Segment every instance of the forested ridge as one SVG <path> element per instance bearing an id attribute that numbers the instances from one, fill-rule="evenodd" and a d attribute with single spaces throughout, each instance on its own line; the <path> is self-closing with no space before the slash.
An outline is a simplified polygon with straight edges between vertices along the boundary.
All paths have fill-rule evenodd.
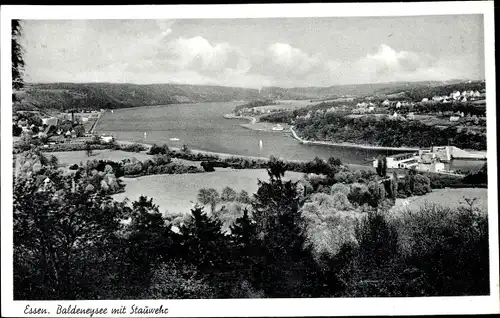
<path id="1" fill-rule="evenodd" d="M 381 95 L 395 91 L 408 90 L 412 96 L 429 89 L 437 83 L 429 82 L 418 82 L 414 83 L 388 83 L 376 84 L 342 85 L 327 87 L 303 87 L 293 88 L 265 87 L 258 89 L 207 85 L 167 84 L 150 84 L 146 85 L 110 83 L 26 83 L 24 90 L 16 93 L 20 102 L 15 106 L 20 109 L 32 109 L 32 108 L 65 110 L 74 108 L 81 109 L 97 110 L 102 108 L 109 109 L 154 105 L 162 105 L 176 103 L 195 103 L 208 102 L 247 101 L 267 99 L 306 99 L 333 98 L 345 95 L 354 95 L 360 97 L 376 94 Z M 456 84 L 459 89 L 461 84 Z"/>
<path id="2" fill-rule="evenodd" d="M 467 131 L 459 130 L 455 127 L 451 127 L 444 129 L 429 125 L 416 121 L 403 121 L 386 118 L 378 118 L 374 116 L 367 116 L 360 118 L 352 118 L 336 114 L 326 114 L 322 117 L 316 116 L 309 119 L 298 118 L 295 125 L 300 137 L 313 140 L 322 140 L 336 142 L 346 142 L 381 146 L 398 147 L 429 147 L 435 145 L 446 145 L 450 144 L 463 149 L 467 149 L 486 150 L 486 135 Z"/>
<path id="3" fill-rule="evenodd" d="M 258 98 L 258 91 L 253 89 L 238 88 L 217 86 L 190 85 L 172 84 L 155 84 L 145 85 L 102 83 L 52 83 L 48 84 L 31 84 L 26 87 L 21 105 L 25 107 L 33 106 L 37 107 L 64 110 L 76 108 L 81 109 L 109 109 L 178 103 L 219 102 L 252 99 Z"/>

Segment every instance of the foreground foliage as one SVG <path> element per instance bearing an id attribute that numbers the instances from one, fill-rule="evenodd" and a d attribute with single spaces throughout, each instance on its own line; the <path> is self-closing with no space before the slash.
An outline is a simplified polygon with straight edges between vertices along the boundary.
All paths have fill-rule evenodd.
<path id="1" fill-rule="evenodd" d="M 103 165 L 103 176 L 112 173 L 113 167 L 109 164 L 91 163 L 88 169 L 67 174 L 50 165 L 50 161 L 31 153 L 23 163 L 14 185 L 14 299 L 40 300 L 45 299 L 224 298 L 293 297 L 402 296 L 488 295 L 488 224 L 486 215 L 476 210 L 472 200 L 469 206 L 452 210 L 434 206 L 423 207 L 421 211 L 390 214 L 388 210 L 394 200 L 373 175 L 367 174 L 364 178 L 375 178 L 367 184 L 358 182 L 346 183 L 335 181 L 335 172 L 298 182 L 282 180 L 287 165 L 277 159 L 268 164 L 269 181 L 260 180 L 258 191 L 251 197 L 226 187 L 220 194 L 209 189 L 200 193 L 199 201 L 203 204 L 239 201 L 242 207 L 228 228 L 221 220 L 226 210 L 205 212 L 201 206 L 195 206 L 188 217 L 179 220 L 163 217 L 151 198 L 141 197 L 135 202 L 115 202 L 105 187 L 89 183 Z M 415 176 L 407 187 L 414 192 L 429 184 Z"/>

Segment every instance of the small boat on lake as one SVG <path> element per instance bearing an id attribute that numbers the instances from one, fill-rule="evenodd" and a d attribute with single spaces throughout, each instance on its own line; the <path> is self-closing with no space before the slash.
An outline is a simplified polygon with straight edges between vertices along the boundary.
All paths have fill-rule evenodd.
<path id="1" fill-rule="evenodd" d="M 262 140 L 259 140 L 259 148 L 262 149 L 263 148 L 263 144 Z"/>
<path id="2" fill-rule="evenodd" d="M 179 141 L 179 139 L 177 138 L 170 138 L 170 141 Z"/>

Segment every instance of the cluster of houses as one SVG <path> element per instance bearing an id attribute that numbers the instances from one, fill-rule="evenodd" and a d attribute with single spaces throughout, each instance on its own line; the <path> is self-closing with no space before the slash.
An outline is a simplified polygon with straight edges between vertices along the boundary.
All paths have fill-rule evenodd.
<path id="1" fill-rule="evenodd" d="M 306 115 L 298 115 L 297 114 L 296 119 L 309 119 L 313 116 L 316 115 L 321 116 L 327 113 L 330 113 L 335 112 L 339 110 L 344 110 L 347 108 L 340 106 L 342 107 L 332 107 L 328 109 L 319 109 L 315 111 L 309 110 Z"/>
<path id="2" fill-rule="evenodd" d="M 19 119 L 18 113 L 13 115 L 13 120 L 16 124 L 16 125 L 22 129 L 23 133 L 31 135 L 34 138 L 40 138 L 49 137 L 49 143 L 51 144 L 67 142 L 75 143 L 82 142 L 96 138 L 92 133 L 82 133 L 82 131 L 76 131 L 73 127 L 66 129 L 60 124 L 65 120 L 71 120 L 73 123 L 78 122 L 83 122 L 88 121 L 89 118 L 98 118 L 100 112 L 96 111 L 88 111 L 89 114 L 82 115 L 76 118 L 76 121 L 73 113 L 63 113 L 58 117 L 50 116 L 42 117 L 41 119 L 42 125 L 40 126 L 33 124 L 30 125 L 28 119 Z M 101 142 L 108 143 L 112 142 L 114 138 L 108 135 L 101 135 L 100 138 Z M 56 128 L 52 136 L 48 136 L 52 126 Z M 41 114 L 37 112 L 36 116 L 41 116 Z"/>
<path id="3" fill-rule="evenodd" d="M 486 99 L 486 90 L 482 89 L 481 91 L 475 90 L 474 92 L 473 90 L 456 91 L 451 92 L 449 95 L 438 96 L 434 96 L 431 98 L 423 98 L 419 103 L 429 103 L 434 102 L 443 103 L 462 102 L 466 102 L 482 100 Z M 389 99 L 385 99 L 380 105 L 384 107 L 395 106 L 395 108 L 402 108 L 412 106 L 416 106 L 419 102 L 409 101 L 390 101 Z M 364 106 L 360 102 L 357 107 Z"/>
<path id="4" fill-rule="evenodd" d="M 58 118 L 54 117 L 47 117 L 41 118 L 42 124 L 41 126 L 33 123 L 30 126 L 29 121 L 30 120 L 25 119 L 21 119 L 16 115 L 13 116 L 13 121 L 17 123 L 15 124 L 22 129 L 23 133 L 34 133 L 36 130 L 36 133 L 46 133 L 51 126 L 55 126 L 59 123 Z"/>
<path id="5" fill-rule="evenodd" d="M 414 112 L 410 112 L 405 115 L 401 114 L 400 114 L 396 111 L 388 118 L 392 119 L 405 120 L 413 120 L 415 119 L 415 115 Z"/>
<path id="6" fill-rule="evenodd" d="M 408 112 L 406 115 L 400 114 L 396 111 L 388 118 L 392 119 L 405 120 L 415 120 L 415 113 L 413 112 Z M 465 117 L 465 116 L 464 112 L 455 112 L 449 117 L 449 121 L 452 122 L 458 122 L 460 119 Z M 476 120 L 477 122 L 477 118 L 476 116 Z"/>
<path id="7" fill-rule="evenodd" d="M 376 107 L 376 106 L 374 103 L 370 102 L 360 102 L 362 103 L 357 103 L 356 108 L 355 107 L 352 111 L 352 113 L 362 114 L 365 113 L 369 113 L 375 111 Z"/>
<path id="8" fill-rule="evenodd" d="M 481 90 L 481 92 L 477 90 L 476 91 L 468 90 L 470 91 L 464 90 L 463 92 L 457 91 L 452 92 L 448 95 L 440 96 L 433 96 L 431 100 L 435 102 L 447 103 L 458 102 L 466 102 L 480 100 L 485 99 L 486 93 L 485 89 Z M 422 103 L 430 102 L 431 101 L 427 98 L 422 99 Z"/>

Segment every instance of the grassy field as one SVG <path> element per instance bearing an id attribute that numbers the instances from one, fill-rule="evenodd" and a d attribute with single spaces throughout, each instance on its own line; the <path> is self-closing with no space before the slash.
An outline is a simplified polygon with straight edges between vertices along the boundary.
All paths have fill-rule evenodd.
<path id="1" fill-rule="evenodd" d="M 53 155 L 57 157 L 59 161 L 61 167 L 69 168 L 70 165 L 76 164 L 83 163 L 90 160 L 108 160 L 112 161 L 119 162 L 125 159 L 130 159 L 135 158 L 140 161 L 145 161 L 154 157 L 143 152 L 137 153 L 133 152 L 129 152 L 118 150 L 94 150 L 92 156 L 87 156 L 84 151 L 51 152 L 46 153 L 44 154 L 48 156 Z M 201 161 L 190 161 L 181 159 L 173 158 L 172 160 L 175 162 L 186 165 L 200 166 Z"/>
<path id="2" fill-rule="evenodd" d="M 426 204 L 435 204 L 453 208 L 461 206 L 468 206 L 465 202 L 464 198 L 477 198 L 474 206 L 478 208 L 483 212 L 487 212 L 488 203 L 487 194 L 488 189 L 480 188 L 459 188 L 457 189 L 435 189 L 430 193 L 423 196 L 417 196 L 404 199 L 397 199 L 394 207 L 392 207 L 391 212 L 397 212 L 406 209 L 418 210 Z"/>
<path id="3" fill-rule="evenodd" d="M 61 166 L 68 167 L 71 165 L 76 164 L 82 163 L 90 160 L 109 160 L 118 162 L 127 159 L 131 159 L 135 157 L 138 160 L 143 161 L 152 158 L 152 156 L 142 153 L 127 152 L 119 150 L 110 150 L 106 149 L 104 150 L 94 150 L 92 156 L 87 156 L 84 151 L 77 151 L 55 152 L 49 152 L 44 154 L 48 156 L 53 155 L 57 157 Z"/>
<path id="4" fill-rule="evenodd" d="M 141 195 L 143 195 L 154 198 L 154 202 L 159 205 L 161 213 L 189 213 L 196 202 L 199 190 L 203 188 L 214 188 L 220 192 L 224 187 L 229 186 L 238 192 L 245 189 L 249 194 L 255 193 L 258 189 L 257 180 L 268 180 L 267 172 L 263 169 L 249 169 L 235 170 L 224 168 L 218 168 L 215 172 L 192 174 L 168 175 L 160 175 L 148 176 L 137 178 L 122 178 L 126 186 L 124 193 L 117 194 L 113 197 L 119 201 L 124 199 L 135 200 Z M 297 180 L 302 177 L 303 173 L 286 172 L 285 179 L 290 180 Z"/>

